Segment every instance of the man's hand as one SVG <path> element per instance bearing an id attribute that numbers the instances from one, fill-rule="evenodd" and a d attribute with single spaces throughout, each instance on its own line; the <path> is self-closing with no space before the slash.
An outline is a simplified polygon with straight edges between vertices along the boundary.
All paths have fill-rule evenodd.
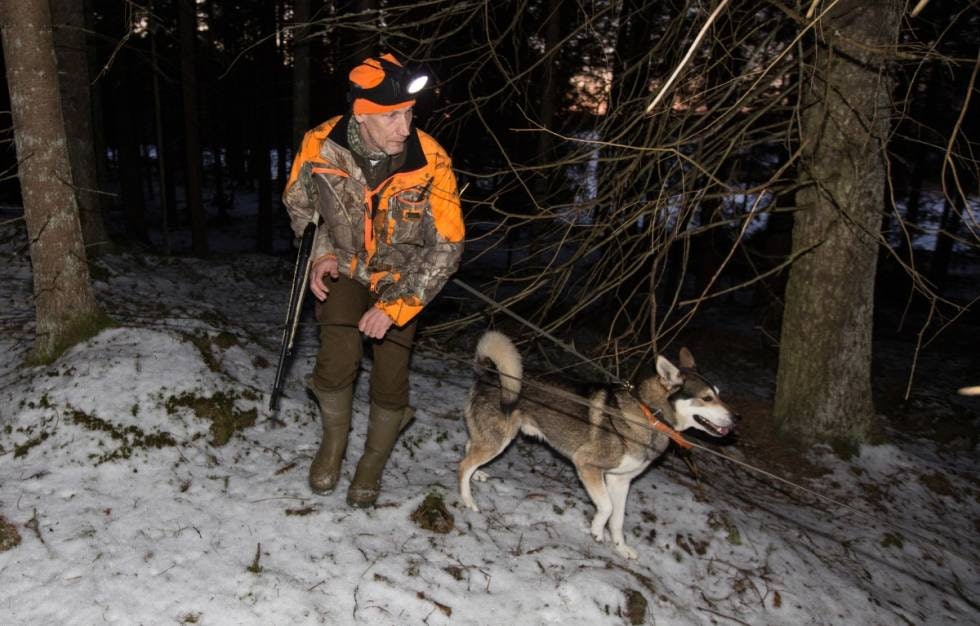
<path id="1" fill-rule="evenodd" d="M 361 318 L 358 325 L 358 329 L 365 335 L 370 338 L 377 339 L 382 339 L 394 321 L 383 311 L 375 307 L 371 307 Z"/>
<path id="2" fill-rule="evenodd" d="M 327 273 L 334 279 L 339 278 L 339 268 L 337 259 L 334 257 L 326 257 L 313 264 L 310 271 L 309 287 L 314 296 L 320 301 L 324 301 L 329 293 L 329 289 L 324 282 L 324 277 Z"/>

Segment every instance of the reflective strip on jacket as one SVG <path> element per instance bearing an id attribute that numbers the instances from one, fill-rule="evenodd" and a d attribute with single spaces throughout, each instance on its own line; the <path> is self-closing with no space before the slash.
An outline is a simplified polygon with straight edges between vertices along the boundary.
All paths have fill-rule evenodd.
<path id="1" fill-rule="evenodd" d="M 351 119 L 349 115 L 335 117 L 306 133 L 283 194 L 294 232 L 298 237 L 317 210 L 324 220 L 317 232 L 312 258 L 316 261 L 328 256 L 336 257 L 341 272 L 367 286 L 378 298 L 377 307 L 384 311 L 400 326 L 411 320 L 434 298 L 458 267 L 463 245 L 464 230 L 456 181 L 448 155 L 432 137 L 414 128 L 405 145 L 406 156 L 404 165 L 373 189 L 368 188 L 365 178 L 347 145 L 347 126 Z"/>

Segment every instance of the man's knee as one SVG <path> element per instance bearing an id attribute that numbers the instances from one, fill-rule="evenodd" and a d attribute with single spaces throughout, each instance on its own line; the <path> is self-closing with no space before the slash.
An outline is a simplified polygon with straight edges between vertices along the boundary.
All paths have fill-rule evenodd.
<path id="1" fill-rule="evenodd" d="M 345 387 L 351 385 L 357 376 L 362 354 L 361 335 L 356 328 L 326 328 L 321 335 L 321 345 L 317 356 L 313 374 L 314 381 L 317 387 L 324 390 L 331 390 Z"/>

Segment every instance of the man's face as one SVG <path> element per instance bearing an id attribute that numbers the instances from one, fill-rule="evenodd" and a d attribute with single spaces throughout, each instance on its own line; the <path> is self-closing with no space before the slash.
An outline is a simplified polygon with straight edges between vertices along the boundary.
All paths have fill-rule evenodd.
<path id="1" fill-rule="evenodd" d="M 413 115 L 413 110 L 411 106 L 384 113 L 368 114 L 358 114 L 354 116 L 359 125 L 360 137 L 368 149 L 382 151 L 391 156 L 401 153 L 404 149 L 406 141 L 410 133 Z"/>

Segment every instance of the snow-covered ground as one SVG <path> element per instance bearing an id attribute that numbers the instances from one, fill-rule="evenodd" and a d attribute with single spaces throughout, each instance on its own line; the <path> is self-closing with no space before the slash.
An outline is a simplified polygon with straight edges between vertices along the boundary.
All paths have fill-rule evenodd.
<path id="1" fill-rule="evenodd" d="M 806 459 L 828 471 L 806 486 L 869 514 L 867 518 L 696 451 L 704 485 L 700 490 L 679 457 L 671 454 L 635 482 L 627 510 L 627 536 L 640 558 L 628 562 L 587 533 L 593 509 L 571 466 L 534 441 L 520 439 L 487 469 L 491 480 L 473 485 L 480 514 L 461 508 L 456 492 L 456 467 L 467 439 L 461 412 L 471 374 L 456 361 L 421 351 L 413 361 L 412 390 L 417 419 L 403 435 L 387 468 L 379 507 L 365 512 L 346 507 L 343 492 L 363 445 L 367 408 L 365 383 L 359 387 L 344 479 L 335 494 L 313 497 L 306 486 L 306 470 L 320 437 L 315 412 L 303 389 L 316 347 L 315 327 L 304 324 L 276 424 L 266 410 L 291 262 L 285 258 L 246 255 L 200 260 L 120 253 L 102 259 L 95 277 L 96 292 L 118 325 L 73 348 L 49 367 L 22 367 L 33 329 L 30 272 L 22 223 L 0 225 L 0 514 L 20 536 L 21 544 L 0 553 L 0 624 L 347 624 L 641 624 L 980 624 L 980 483 L 975 445 L 940 449 L 930 441 L 899 438 L 896 443 L 867 447 L 848 463 L 820 447 Z M 442 497 L 455 521 L 444 535 L 419 527 L 410 516 L 431 493 Z M 719 380 L 730 398 L 758 393 L 747 381 Z M 752 452 L 735 443 L 722 452 L 752 464 Z M 213 417 L 239 425 L 234 431 L 214 425 Z"/>

